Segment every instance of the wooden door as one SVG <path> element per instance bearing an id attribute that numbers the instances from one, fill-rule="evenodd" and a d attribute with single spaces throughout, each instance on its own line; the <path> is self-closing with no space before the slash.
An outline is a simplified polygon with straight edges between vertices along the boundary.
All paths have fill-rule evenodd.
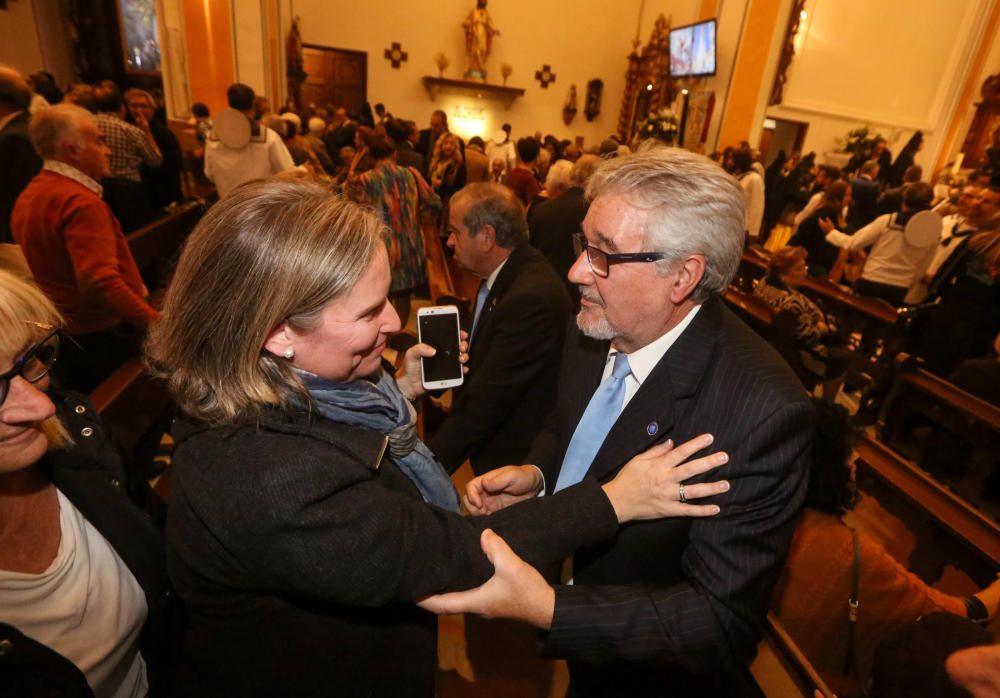
<path id="1" fill-rule="evenodd" d="M 303 48 L 303 69 L 308 74 L 300 90 L 300 108 L 307 109 L 312 105 L 321 108 L 331 105 L 337 108 L 343 107 L 350 113 L 359 114 L 362 106 L 367 99 L 367 53 L 306 44 Z"/>

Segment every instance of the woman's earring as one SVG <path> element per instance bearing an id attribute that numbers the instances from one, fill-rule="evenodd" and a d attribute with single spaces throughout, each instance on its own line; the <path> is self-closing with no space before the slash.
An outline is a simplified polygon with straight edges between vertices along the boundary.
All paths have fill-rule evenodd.
<path id="1" fill-rule="evenodd" d="M 294 350 L 291 346 L 284 348 L 283 355 L 285 359 L 290 359 L 294 358 Z"/>

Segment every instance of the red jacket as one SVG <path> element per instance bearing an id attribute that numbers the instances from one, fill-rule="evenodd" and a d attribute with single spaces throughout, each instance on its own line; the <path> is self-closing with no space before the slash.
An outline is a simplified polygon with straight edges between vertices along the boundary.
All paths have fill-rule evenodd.
<path id="1" fill-rule="evenodd" d="M 146 290 L 119 224 L 110 209 L 97 194 L 71 179 L 55 172 L 44 170 L 33 178 L 17 200 L 12 214 L 11 227 L 14 240 L 23 250 L 29 266 L 39 286 L 64 314 L 69 334 L 84 334 L 104 330 L 124 321 L 142 330 L 159 315 L 145 300 Z"/>

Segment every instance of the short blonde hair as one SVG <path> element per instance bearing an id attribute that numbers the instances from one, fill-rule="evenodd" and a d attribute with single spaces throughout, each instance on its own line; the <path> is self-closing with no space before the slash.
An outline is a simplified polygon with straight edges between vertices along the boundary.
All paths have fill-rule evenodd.
<path id="1" fill-rule="evenodd" d="M 172 396 L 188 416 L 216 427 L 254 419 L 264 405 L 288 406 L 296 394 L 306 401 L 308 396 L 289 364 L 262 349 L 270 332 L 284 322 L 300 333 L 312 329 L 326 305 L 348 293 L 364 275 L 378 252 L 383 249 L 384 224 L 374 212 L 331 193 L 327 187 L 301 179 L 272 178 L 243 185 L 211 208 L 188 239 L 166 297 L 161 320 L 151 326 L 146 347 L 149 369 L 166 380 Z"/>
<path id="2" fill-rule="evenodd" d="M 0 270 L 0 361 L 6 363 L 15 359 L 26 349 L 43 338 L 49 332 L 45 327 L 57 328 L 63 325 L 61 316 L 49 299 L 33 284 L 9 272 Z M 40 428 L 48 439 L 50 448 L 60 448 L 72 443 L 66 429 L 55 415 L 41 422 Z"/>

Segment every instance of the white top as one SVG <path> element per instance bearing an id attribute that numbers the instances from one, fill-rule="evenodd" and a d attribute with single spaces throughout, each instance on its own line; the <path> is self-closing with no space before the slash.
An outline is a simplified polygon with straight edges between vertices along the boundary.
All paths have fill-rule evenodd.
<path id="1" fill-rule="evenodd" d="M 794 227 L 797 229 L 805 219 L 809 217 L 812 213 L 818 209 L 824 197 L 825 192 L 821 190 L 811 196 L 807 204 L 794 218 Z"/>
<path id="2" fill-rule="evenodd" d="M 58 492 L 60 512 L 61 540 L 55 559 L 42 574 L 28 574 L 0 570 L 0 618 L 17 628 L 27 636 L 53 649 L 74 663 L 84 674 L 97 698 L 139 698 L 148 694 L 145 664 L 138 648 L 139 635 L 148 613 L 144 593 L 132 574 L 108 543 L 62 493 Z"/>
<path id="3" fill-rule="evenodd" d="M 701 304 L 694 306 L 690 312 L 673 328 L 654 341 L 628 355 L 628 361 L 631 372 L 625 379 L 625 393 L 622 406 L 622 412 L 641 386 L 672 345 L 680 336 L 694 318 L 700 309 Z M 609 352 L 602 378 L 602 382 L 610 375 L 614 364 L 613 357 L 618 351 L 612 348 Z"/>
<path id="4" fill-rule="evenodd" d="M 231 148 L 216 140 L 210 140 L 206 143 L 204 172 L 206 176 L 215 183 L 220 198 L 224 198 L 234 189 L 242 184 L 253 180 L 262 179 L 294 168 L 294 163 L 278 133 L 263 126 L 264 138 L 257 137 L 245 146 L 237 149 Z"/>
<path id="5" fill-rule="evenodd" d="M 745 227 L 751 239 L 759 237 L 764 211 L 765 199 L 763 178 L 753 169 L 740 176 L 739 183 L 743 189 L 746 203 L 746 212 Z"/>
<path id="6" fill-rule="evenodd" d="M 860 249 L 872 245 L 872 249 L 865 263 L 862 278 L 870 281 L 908 289 L 924 272 L 930 263 L 938 244 L 932 243 L 926 246 L 916 247 L 906 241 L 903 228 L 889 225 L 895 214 L 884 214 L 850 236 L 834 230 L 826 235 L 826 241 L 835 246 L 850 250 Z"/>

